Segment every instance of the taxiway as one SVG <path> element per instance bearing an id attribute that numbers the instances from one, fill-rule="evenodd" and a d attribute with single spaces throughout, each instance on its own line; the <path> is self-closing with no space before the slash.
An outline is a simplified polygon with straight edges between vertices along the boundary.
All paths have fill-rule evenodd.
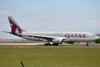
<path id="1" fill-rule="evenodd" d="M 0 46 L 38 46 L 51 47 L 89 47 L 100 48 L 100 46 L 73 46 L 75 45 L 71 46 L 66 45 L 60 46 L 62 45 L 58 46 L 44 46 L 44 43 L 0 43 Z"/>

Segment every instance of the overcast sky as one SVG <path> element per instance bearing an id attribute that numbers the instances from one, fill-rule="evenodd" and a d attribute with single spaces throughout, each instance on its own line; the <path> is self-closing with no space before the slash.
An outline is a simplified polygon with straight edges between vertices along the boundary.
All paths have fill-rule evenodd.
<path id="1" fill-rule="evenodd" d="M 27 31 L 43 31 L 66 32 L 87 32 L 96 33 L 100 33 L 100 0 L 0 0 L 0 38 L 18 39 L 20 39 L 21 38 L 14 36 L 13 35 L 1 32 L 2 31 L 11 31 L 10 27 L 7 16 L 12 16 L 16 21 L 22 28 L 23 29 Z"/>

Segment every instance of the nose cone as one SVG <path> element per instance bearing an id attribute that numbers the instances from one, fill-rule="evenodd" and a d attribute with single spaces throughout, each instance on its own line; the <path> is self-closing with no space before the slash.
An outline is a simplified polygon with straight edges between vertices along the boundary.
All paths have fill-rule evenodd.
<path id="1" fill-rule="evenodd" d="M 99 39 L 100 37 L 96 36 L 96 39 Z"/>

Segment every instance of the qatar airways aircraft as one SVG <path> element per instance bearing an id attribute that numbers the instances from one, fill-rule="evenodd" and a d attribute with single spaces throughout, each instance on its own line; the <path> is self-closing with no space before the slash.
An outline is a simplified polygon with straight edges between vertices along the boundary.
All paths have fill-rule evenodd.
<path id="1" fill-rule="evenodd" d="M 62 44 L 64 42 L 71 43 L 69 44 L 74 44 L 76 42 L 87 42 L 88 45 L 88 42 L 93 41 L 99 39 L 99 37 L 92 33 L 82 32 L 27 32 L 22 29 L 11 16 L 8 16 L 8 18 L 11 28 L 11 32 L 7 32 L 5 33 L 9 33 L 20 37 L 23 38 L 31 40 L 39 40 L 46 41 L 48 42 L 43 45 L 47 46 L 51 46 L 51 42 L 50 44 L 51 41 L 53 46 L 58 46 L 58 44 Z"/>

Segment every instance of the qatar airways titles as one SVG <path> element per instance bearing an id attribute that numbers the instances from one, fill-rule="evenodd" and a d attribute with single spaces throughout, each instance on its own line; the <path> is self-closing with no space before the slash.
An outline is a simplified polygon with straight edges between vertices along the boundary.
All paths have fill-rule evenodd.
<path id="1" fill-rule="evenodd" d="M 66 35 L 65 33 L 65 37 L 69 38 L 70 37 L 76 37 L 74 38 L 78 37 L 82 38 L 86 38 L 86 34 L 71 34 L 67 33 Z"/>

